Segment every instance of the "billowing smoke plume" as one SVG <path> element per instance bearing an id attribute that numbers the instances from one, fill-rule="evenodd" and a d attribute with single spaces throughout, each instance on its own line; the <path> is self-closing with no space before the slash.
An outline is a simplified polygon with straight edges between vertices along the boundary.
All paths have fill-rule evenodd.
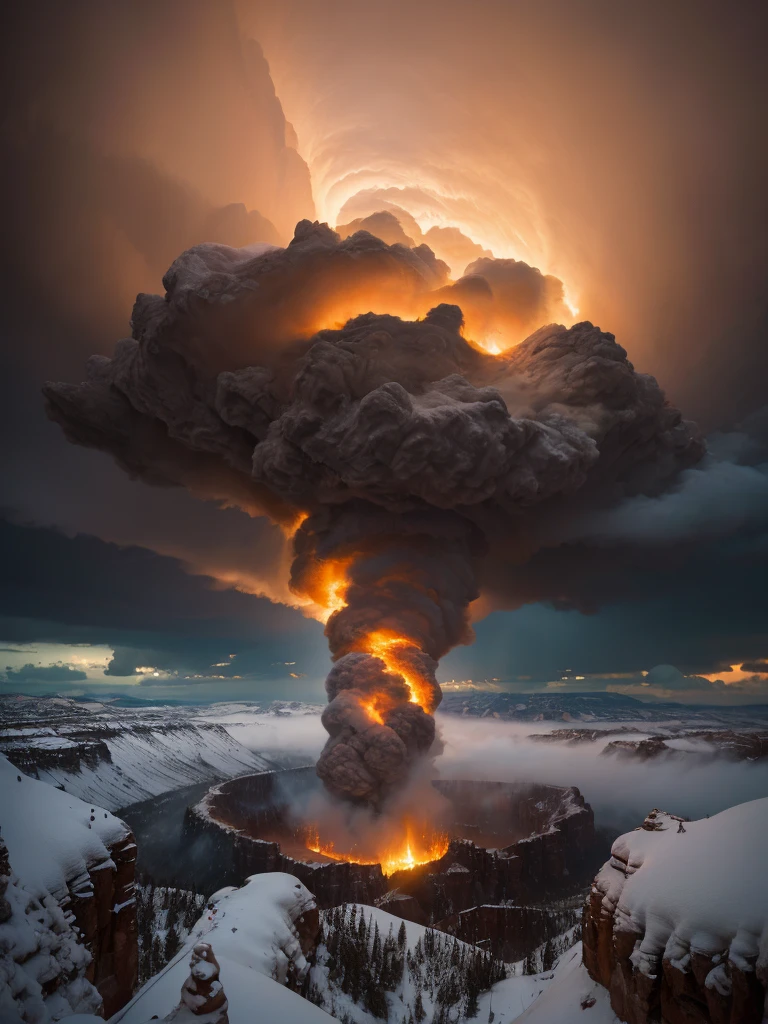
<path id="1" fill-rule="evenodd" d="M 302 222 L 290 247 L 254 253 L 205 244 L 182 255 L 165 275 L 166 297 L 140 295 L 133 312 L 133 338 L 119 342 L 113 358 L 92 357 L 85 384 L 47 384 L 48 410 L 72 441 L 109 451 L 127 471 L 152 483 L 176 485 L 275 519 L 295 532 L 291 587 L 327 616 L 326 632 L 335 664 L 326 682 L 329 703 L 322 720 L 330 736 L 317 768 L 330 792 L 378 808 L 404 784 L 415 762 L 435 746 L 434 712 L 442 694 L 434 676 L 439 658 L 457 644 L 471 642 L 468 607 L 478 595 L 478 570 L 499 551 L 523 561 L 536 548 L 539 523 L 546 521 L 550 538 L 573 512 L 601 511 L 630 496 L 658 494 L 702 455 L 702 446 L 651 377 L 637 374 L 614 338 L 588 323 L 543 327 L 506 355 L 490 356 L 464 338 L 460 306 L 441 301 L 448 270 L 426 246 L 390 245 L 361 231 L 343 241 L 326 227 Z M 482 258 L 480 268 L 490 282 L 488 303 L 514 303 L 502 284 L 519 276 L 519 264 Z M 359 311 L 372 306 L 419 319 Z"/>

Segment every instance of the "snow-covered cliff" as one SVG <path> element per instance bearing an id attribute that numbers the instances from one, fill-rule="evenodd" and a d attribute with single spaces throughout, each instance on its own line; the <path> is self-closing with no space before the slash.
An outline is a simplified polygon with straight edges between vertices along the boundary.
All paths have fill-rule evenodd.
<path id="1" fill-rule="evenodd" d="M 77 1009 L 89 1010 L 102 1004 L 108 1014 L 124 1004 L 131 994 L 136 974 L 136 921 L 134 891 L 135 844 L 126 824 L 102 808 L 88 804 L 49 785 L 25 777 L 0 754 L 0 822 L 7 859 L 0 872 L 5 878 L 6 920 L 0 924 L 0 1007 L 5 1007 L 2 1021 L 12 1020 L 10 1005 L 21 1019 L 41 1024 Z"/>
<path id="2" fill-rule="evenodd" d="M 63 698 L 1 698 L 0 703 L 0 750 L 25 774 L 60 787 L 82 799 L 115 810 L 164 793 L 203 782 L 220 780 L 273 767 L 267 760 L 243 746 L 226 728 L 192 708 L 151 708 L 131 709 L 77 702 Z"/>
<path id="3" fill-rule="evenodd" d="M 621 1020 L 637 1024 L 659 1020 L 675 1024 L 687 1020 L 760 1024 L 766 1013 L 766 988 L 768 984 L 768 887 L 766 883 L 766 850 L 768 846 L 768 798 L 737 805 L 710 818 L 689 822 L 660 811 L 651 812 L 642 827 L 615 840 L 610 857 L 594 881 L 584 917 L 584 963 L 592 978 L 609 990 L 612 1008 Z"/>

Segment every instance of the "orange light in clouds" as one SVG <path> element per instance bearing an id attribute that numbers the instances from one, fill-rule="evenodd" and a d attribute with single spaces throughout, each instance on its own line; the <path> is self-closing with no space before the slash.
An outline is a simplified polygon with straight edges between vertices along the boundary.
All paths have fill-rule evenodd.
<path id="1" fill-rule="evenodd" d="M 319 621 L 326 623 L 333 613 L 342 609 L 346 606 L 346 592 L 349 585 L 347 572 L 353 561 L 353 557 L 344 559 L 328 560 L 318 563 L 307 587 L 307 592 L 318 607 L 316 615 Z"/>
<path id="2" fill-rule="evenodd" d="M 370 719 L 380 725 L 384 725 L 384 720 L 378 709 L 375 697 L 372 701 L 366 702 L 362 705 Z"/>
<path id="3" fill-rule="evenodd" d="M 360 650 L 379 658 L 386 666 L 389 672 L 401 675 L 405 681 L 410 691 L 410 702 L 424 705 L 419 698 L 419 690 L 418 681 L 409 670 L 409 666 L 403 667 L 402 659 L 398 659 L 398 651 L 409 647 L 413 649 L 416 645 L 404 637 L 390 630 L 378 630 L 364 636 L 356 647 Z"/>

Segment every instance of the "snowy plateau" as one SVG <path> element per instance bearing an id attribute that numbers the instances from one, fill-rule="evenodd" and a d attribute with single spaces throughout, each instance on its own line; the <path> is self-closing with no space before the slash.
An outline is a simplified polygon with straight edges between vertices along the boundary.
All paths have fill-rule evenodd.
<path id="1" fill-rule="evenodd" d="M 162 707 L 123 708 L 109 703 L 78 702 L 67 698 L 28 698 L 13 696 L 0 698 L 0 751 L 24 773 L 113 811 L 194 784 L 219 780 L 276 767 L 273 761 L 253 751 L 254 732 L 265 735 L 262 746 L 268 746 L 269 724 L 278 718 L 318 712 L 312 705 L 270 704 L 221 704 L 202 707 Z M 248 734 L 249 746 L 243 745 L 236 736 Z"/>

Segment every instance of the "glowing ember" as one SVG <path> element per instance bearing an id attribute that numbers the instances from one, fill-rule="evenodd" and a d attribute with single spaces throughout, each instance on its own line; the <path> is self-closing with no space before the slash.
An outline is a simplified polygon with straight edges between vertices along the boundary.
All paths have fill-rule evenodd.
<path id="1" fill-rule="evenodd" d="M 401 675 L 410 691 L 410 702 L 418 704 L 430 713 L 433 709 L 432 705 L 433 699 L 428 688 L 422 686 L 421 682 L 406 659 L 402 657 L 402 652 L 419 648 L 413 641 L 390 630 L 378 630 L 364 636 L 356 645 L 356 649 L 369 653 L 381 659 L 389 672 Z"/>
<path id="2" fill-rule="evenodd" d="M 319 563 L 315 574 L 309 584 L 308 589 L 319 608 L 317 615 L 319 620 L 326 623 L 333 613 L 346 607 L 346 593 L 349 583 L 347 576 L 347 570 L 354 560 L 349 558 L 347 559 L 329 560 Z"/>
<path id="3" fill-rule="evenodd" d="M 362 705 L 369 717 L 374 721 L 381 725 L 384 725 L 384 720 L 376 705 L 376 701 L 374 700 Z"/>
<path id="4" fill-rule="evenodd" d="M 376 853 L 366 853 L 356 844 L 347 851 L 337 850 L 334 841 L 322 841 L 317 826 L 308 826 L 305 832 L 306 846 L 312 852 L 317 853 L 332 860 L 365 865 L 380 864 L 384 875 L 389 876 L 400 870 L 410 870 L 420 865 L 427 864 L 441 858 L 448 850 L 449 840 L 447 835 L 426 829 L 417 829 L 409 822 L 405 822 L 403 838 L 385 847 Z"/>

